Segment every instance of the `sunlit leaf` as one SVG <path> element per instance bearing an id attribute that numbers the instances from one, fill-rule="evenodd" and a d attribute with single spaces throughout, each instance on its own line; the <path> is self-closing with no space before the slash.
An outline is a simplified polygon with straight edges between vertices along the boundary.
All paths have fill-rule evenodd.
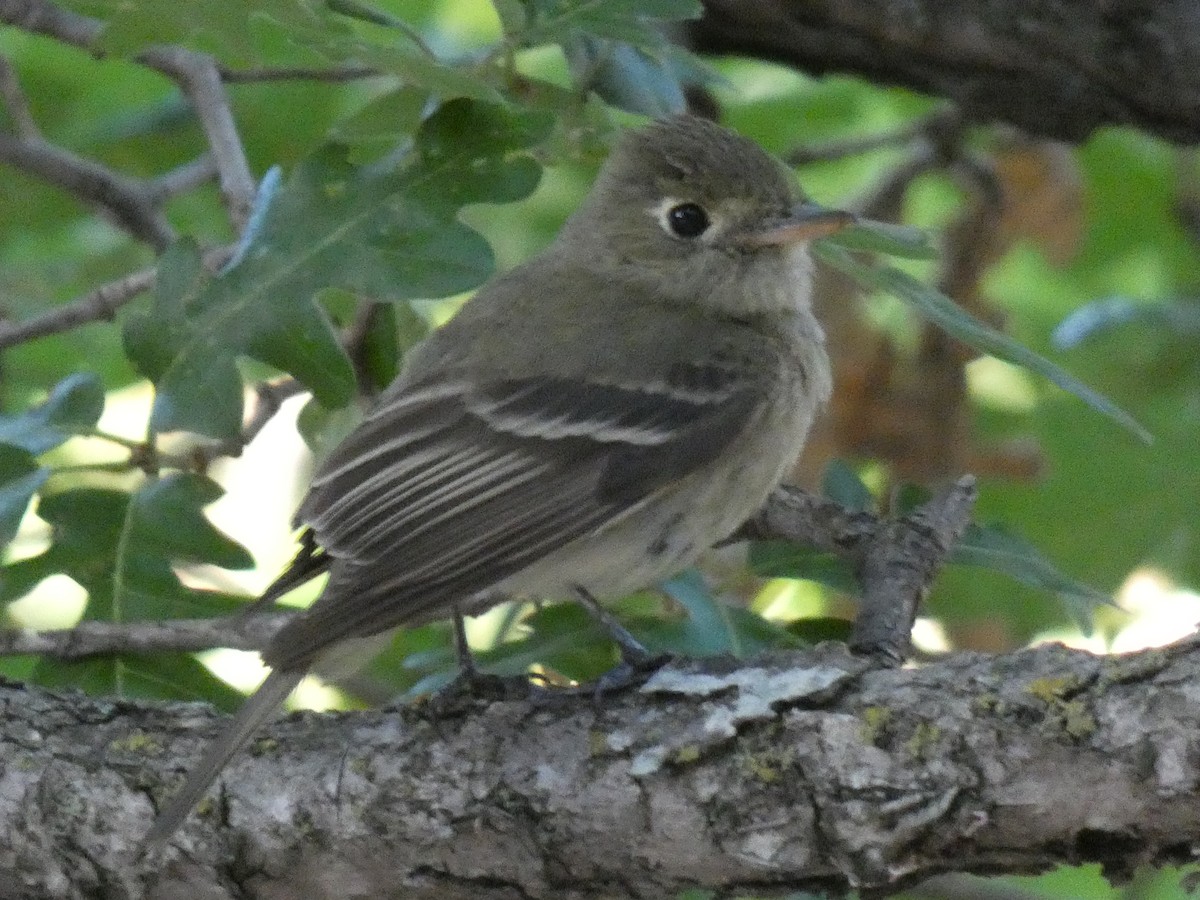
<path id="1" fill-rule="evenodd" d="M 802 579 L 814 581 L 845 593 L 856 594 L 859 588 L 852 566 L 843 558 L 824 551 L 798 545 L 785 541 L 755 541 L 750 544 L 748 560 L 751 571 L 760 576 Z"/>
<path id="2" fill-rule="evenodd" d="M 192 562 L 244 567 L 252 561 L 245 550 L 215 529 L 203 515 L 202 508 L 222 493 L 214 483 L 198 475 L 178 474 L 149 482 L 132 495 L 113 490 L 79 488 L 46 495 L 39 501 L 38 515 L 52 526 L 52 542 L 44 552 L 0 569 L 0 600 L 14 600 L 51 574 L 65 573 L 88 592 L 83 619 L 118 623 L 146 619 L 209 617 L 242 609 L 244 601 L 218 592 L 184 587 L 174 570 L 175 565 Z M 147 662 L 138 657 L 120 655 L 70 664 L 44 660 L 34 669 L 34 678 L 45 683 L 72 683 L 106 693 L 182 697 L 197 696 L 198 674 L 189 662 Z M 172 687 L 166 680 L 172 671 L 178 673 L 180 681 Z M 203 687 L 200 696 L 220 696 Z"/>
<path id="3" fill-rule="evenodd" d="M 255 561 L 244 548 L 215 528 L 203 514 L 202 509 L 221 497 L 224 492 L 212 479 L 192 473 L 176 473 L 146 483 L 134 496 L 134 506 L 128 538 L 141 553 L 153 554 L 173 563 L 205 563 L 229 569 L 242 569 L 252 567 Z"/>

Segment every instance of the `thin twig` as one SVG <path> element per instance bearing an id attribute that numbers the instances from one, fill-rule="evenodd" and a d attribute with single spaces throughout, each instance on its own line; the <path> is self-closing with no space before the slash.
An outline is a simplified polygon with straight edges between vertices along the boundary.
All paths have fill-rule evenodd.
<path id="1" fill-rule="evenodd" d="M 196 652 L 217 648 L 259 650 L 296 613 L 273 611 L 243 616 L 237 615 L 206 619 L 166 620 L 154 622 L 122 622 L 86 621 L 68 629 L 37 631 L 30 629 L 0 630 L 0 656 L 35 655 L 66 661 L 72 661 L 99 655 L 175 652 Z"/>
<path id="2" fill-rule="evenodd" d="M 40 132 L 31 112 L 26 95 L 21 87 L 15 71 L 7 57 L 0 56 L 0 95 L 13 123 L 16 134 L 23 139 L 40 139 Z"/>
<path id="3" fill-rule="evenodd" d="M 332 68 L 282 67 L 264 67 L 245 69 L 233 69 L 221 66 L 219 70 L 223 81 L 228 84 L 286 80 L 302 80 L 328 82 L 342 82 L 379 77 L 385 74 L 377 68 L 365 66 L 345 66 Z"/>
<path id="4" fill-rule="evenodd" d="M 154 285 L 157 273 L 157 267 L 150 267 L 102 285 L 74 300 L 27 320 L 19 322 L 0 321 L 0 350 L 34 339 L 68 331 L 80 325 L 113 318 L 117 310 Z M 207 251 L 204 255 L 204 265 L 210 272 L 219 269 L 230 256 L 233 248 L 223 247 Z"/>
<path id="5" fill-rule="evenodd" d="M 164 73 L 180 84 L 191 102 L 207 138 L 217 170 L 218 179 L 228 215 L 236 233 L 240 234 L 247 222 L 255 193 L 256 187 L 218 68 L 213 58 L 178 47 L 157 47 L 139 54 L 136 59 Z"/>
<path id="6" fill-rule="evenodd" d="M 212 57 L 177 47 L 152 47 L 136 55 L 136 61 L 165 75 L 179 84 L 191 102 L 207 138 L 217 167 L 222 195 L 231 221 L 238 234 L 244 226 L 255 194 L 255 184 L 234 120 L 218 67 Z M 63 9 L 48 0 L 0 0 L 0 21 L 31 32 L 48 36 L 99 55 L 96 44 L 103 26 L 101 21 Z"/>
<path id="7" fill-rule="evenodd" d="M 211 154 L 205 153 L 196 159 L 153 179 L 151 183 L 151 189 L 157 202 L 187 193 L 212 179 L 217 173 L 216 163 Z"/>
<path id="8" fill-rule="evenodd" d="M 113 318 L 118 309 L 155 284 L 157 269 L 151 267 L 104 284 L 68 303 L 21 322 L 0 321 L 0 350 L 31 340 L 68 331 L 80 325 Z"/>
<path id="9" fill-rule="evenodd" d="M 104 166 L 37 138 L 22 138 L 0 131 L 0 161 L 37 176 L 110 213 L 121 227 L 137 238 L 150 244 L 156 251 L 161 252 L 175 240 L 175 233 L 162 211 L 156 207 L 154 195 L 143 182 L 123 176 Z"/>

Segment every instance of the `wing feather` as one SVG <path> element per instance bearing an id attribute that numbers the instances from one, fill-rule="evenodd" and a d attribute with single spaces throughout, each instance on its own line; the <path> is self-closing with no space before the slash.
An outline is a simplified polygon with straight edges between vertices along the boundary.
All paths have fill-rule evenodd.
<path id="1" fill-rule="evenodd" d="M 458 381 L 455 390 L 417 386 L 388 399 L 335 453 L 319 472 L 298 516 L 312 527 L 318 542 L 333 559 L 331 579 L 318 602 L 278 633 L 265 655 L 269 664 L 286 668 L 310 664 L 325 646 L 344 638 L 365 636 L 440 613 L 576 539 L 606 526 L 672 483 L 715 458 L 748 423 L 759 395 L 756 385 L 727 380 L 676 390 L 669 384 L 633 388 L 580 378 L 536 378 L 500 380 L 472 388 Z"/>

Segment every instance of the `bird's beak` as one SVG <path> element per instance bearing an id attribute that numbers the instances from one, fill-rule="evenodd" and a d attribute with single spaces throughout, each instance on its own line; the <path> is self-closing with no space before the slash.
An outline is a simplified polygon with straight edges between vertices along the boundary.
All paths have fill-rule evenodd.
<path id="1" fill-rule="evenodd" d="M 828 209 L 809 203 L 796 205 L 787 218 L 769 223 L 762 229 L 751 231 L 739 236 L 738 243 L 742 246 L 750 248 L 791 245 L 833 234 L 856 222 L 856 216 L 848 212 Z"/>

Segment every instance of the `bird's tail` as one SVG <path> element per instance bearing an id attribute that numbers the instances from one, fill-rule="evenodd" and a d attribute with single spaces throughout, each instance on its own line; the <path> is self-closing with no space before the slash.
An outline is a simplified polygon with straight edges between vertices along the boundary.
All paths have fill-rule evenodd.
<path id="1" fill-rule="evenodd" d="M 241 749 L 254 733 L 283 703 L 305 674 L 303 670 L 274 670 L 246 702 L 221 733 L 206 750 L 201 760 L 189 774 L 181 790 L 161 809 L 143 841 L 142 851 L 144 855 L 162 844 L 178 829 L 231 758 Z"/>

